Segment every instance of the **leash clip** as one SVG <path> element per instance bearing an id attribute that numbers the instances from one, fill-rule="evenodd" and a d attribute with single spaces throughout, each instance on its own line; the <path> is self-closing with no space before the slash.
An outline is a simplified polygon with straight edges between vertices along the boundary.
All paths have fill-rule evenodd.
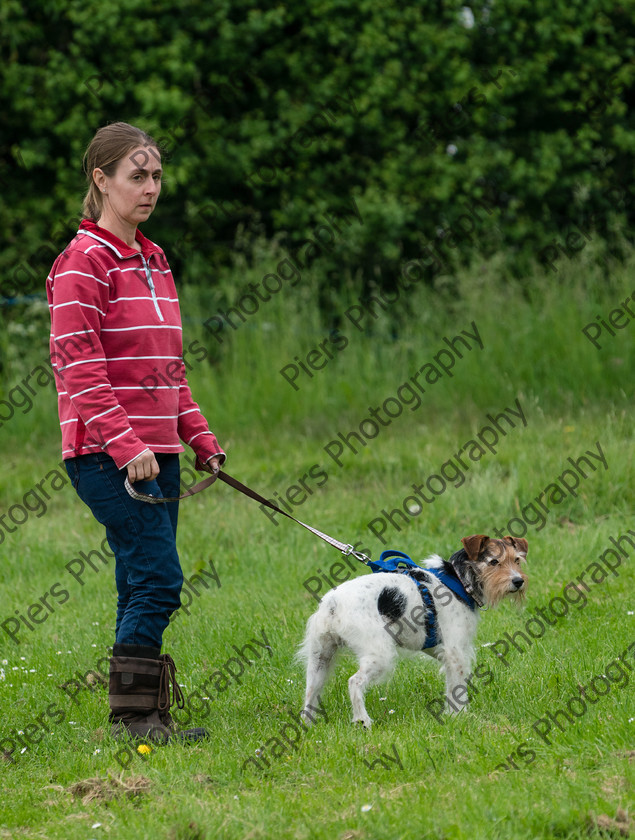
<path id="1" fill-rule="evenodd" d="M 365 564 L 369 563 L 371 559 L 361 552 L 354 550 L 354 545 L 348 544 L 341 549 L 341 551 L 344 556 L 352 556 L 359 561 Z"/>

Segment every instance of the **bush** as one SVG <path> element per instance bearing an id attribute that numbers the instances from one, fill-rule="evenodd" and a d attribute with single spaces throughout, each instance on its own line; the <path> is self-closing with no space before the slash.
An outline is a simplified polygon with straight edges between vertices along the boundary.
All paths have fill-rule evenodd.
<path id="1" fill-rule="evenodd" d="M 177 275 L 187 283 L 206 284 L 228 260 L 237 228 L 275 238 L 293 254 L 329 215 L 351 214 L 353 199 L 362 217 L 342 236 L 321 246 L 330 263 L 321 275 L 329 286 L 340 286 L 348 272 L 359 272 L 366 281 L 390 288 L 403 261 L 423 258 L 429 278 L 503 249 L 511 272 L 524 275 L 536 255 L 555 279 L 552 260 L 564 251 L 570 256 L 597 240 L 599 256 L 622 255 L 627 229 L 633 218 L 633 193 L 628 184 L 633 165 L 633 20 L 626 7 L 592 0 L 504 0 L 472 7 L 422 0 L 403 6 L 324 0 L 263 7 L 251 0 L 222 0 L 210 7 L 199 0 L 85 4 L 32 2 L 28 11 L 16 0 L 7 0 L 2 9 L 2 80 L 0 98 L 5 124 L 2 152 L 0 222 L 8 244 L 0 256 L 0 292 L 7 297 L 42 290 L 46 272 L 75 229 L 83 186 L 81 155 L 97 127 L 114 119 L 135 122 L 156 135 L 167 163 L 165 194 L 146 232 L 165 248 Z"/>

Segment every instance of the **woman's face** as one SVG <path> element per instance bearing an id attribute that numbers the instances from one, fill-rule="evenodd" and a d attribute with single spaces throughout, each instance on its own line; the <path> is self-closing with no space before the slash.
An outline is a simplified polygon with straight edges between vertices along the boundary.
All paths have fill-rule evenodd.
<path id="1" fill-rule="evenodd" d="M 110 177 L 105 175 L 101 169 L 95 169 L 93 175 L 97 187 L 102 191 L 103 201 L 101 220 L 114 217 L 134 227 L 148 219 L 154 209 L 160 193 L 162 172 L 160 154 L 157 148 L 140 146 L 119 161 L 114 175 Z"/>

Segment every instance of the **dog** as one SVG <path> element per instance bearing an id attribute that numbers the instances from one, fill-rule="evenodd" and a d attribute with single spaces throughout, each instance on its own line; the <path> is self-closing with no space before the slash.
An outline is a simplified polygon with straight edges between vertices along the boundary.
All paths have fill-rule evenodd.
<path id="1" fill-rule="evenodd" d="M 321 601 L 318 609 L 308 620 L 305 638 L 298 651 L 298 659 L 306 665 L 306 687 L 303 716 L 310 725 L 309 709 L 319 702 L 321 691 L 332 671 L 336 651 L 348 647 L 357 657 L 359 669 L 348 681 L 354 723 L 360 722 L 368 729 L 372 723 L 363 701 L 368 685 L 384 681 L 391 674 L 400 650 L 424 652 L 439 661 L 445 674 L 446 690 L 447 712 L 458 711 L 468 703 L 466 698 L 457 708 L 458 692 L 465 697 L 475 655 L 474 643 L 480 607 L 495 607 L 505 596 L 522 602 L 527 588 L 527 575 L 520 570 L 529 550 L 527 540 L 508 536 L 497 540 L 482 534 L 461 539 L 463 547 L 446 562 L 436 554 L 428 558 L 423 566 L 402 572 L 382 572 L 349 580 L 328 592 Z"/>

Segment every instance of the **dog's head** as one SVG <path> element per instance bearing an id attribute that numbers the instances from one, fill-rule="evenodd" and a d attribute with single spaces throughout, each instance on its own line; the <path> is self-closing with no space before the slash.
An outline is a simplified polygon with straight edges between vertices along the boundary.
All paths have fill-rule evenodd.
<path id="1" fill-rule="evenodd" d="M 495 606 L 506 596 L 510 596 L 517 601 L 522 601 L 526 594 L 527 576 L 521 569 L 521 565 L 525 562 L 528 550 L 528 544 L 526 539 L 506 536 L 502 539 L 495 539 L 485 535 L 474 535 L 461 539 L 464 549 L 456 553 L 450 561 L 468 589 L 471 587 L 475 595 L 488 606 Z"/>

